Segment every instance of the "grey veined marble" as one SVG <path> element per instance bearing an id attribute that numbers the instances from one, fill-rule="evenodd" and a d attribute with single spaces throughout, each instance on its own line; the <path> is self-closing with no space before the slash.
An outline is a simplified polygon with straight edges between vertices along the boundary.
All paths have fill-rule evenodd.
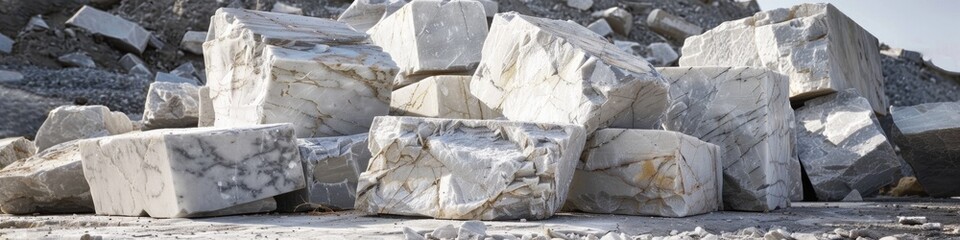
<path id="1" fill-rule="evenodd" d="M 767 211 L 789 206 L 791 191 L 795 185 L 793 176 L 798 176 L 800 164 L 792 164 L 794 136 L 792 126 L 795 122 L 788 96 L 788 84 L 784 76 L 762 68 L 742 67 L 676 67 L 678 68 L 657 68 L 670 83 L 671 105 L 663 121 L 664 129 L 684 133 L 719 146 L 723 152 L 723 192 L 724 210 Z"/>
<path id="2" fill-rule="evenodd" d="M 552 216 L 561 206 L 566 198 L 576 165 L 585 141 L 585 132 L 581 126 L 568 124 L 554 124 L 488 120 L 463 120 L 408 117 L 377 117 L 370 133 L 369 148 L 373 156 L 366 171 L 360 176 L 356 209 L 367 213 L 424 216 L 445 219 L 501 220 L 514 219 L 543 219 Z"/>
<path id="3" fill-rule="evenodd" d="M 349 135 L 351 136 L 298 139 L 298 144 L 306 182 L 306 188 L 282 195 L 276 197 L 278 204 L 278 210 L 290 212 L 315 210 L 317 209 L 336 210 L 353 209 L 355 204 L 358 177 L 366 168 L 371 157 L 367 140 L 368 134 Z"/>
<path id="4" fill-rule="evenodd" d="M 79 149 L 76 140 L 53 146 L 29 158 L 17 161 L 0 170 L 0 210 L 8 214 L 53 213 L 81 213 L 92 212 L 94 207 L 88 185 L 84 178 Z"/>
<path id="5" fill-rule="evenodd" d="M 133 130 L 133 124 L 125 114 L 120 112 L 111 112 L 108 107 L 97 105 L 91 106 L 60 106 L 50 111 L 47 118 L 41 126 L 37 133 L 35 140 L 36 146 L 38 151 L 42 151 L 57 144 L 73 140 L 106 136 L 119 134 L 129 132 Z"/>
<path id="6" fill-rule="evenodd" d="M 199 88 L 195 85 L 187 83 L 155 82 L 150 84 L 148 91 L 144 109 L 143 118 L 144 125 L 148 129 L 196 127 L 199 116 Z"/>
<path id="7" fill-rule="evenodd" d="M 6 166 L 18 160 L 25 159 L 32 156 L 37 152 L 37 148 L 33 142 L 22 137 L 12 137 L 10 138 L 0 139 L 0 169 L 2 169 Z"/>
<path id="8" fill-rule="evenodd" d="M 494 19 L 482 52 L 483 58 L 471 82 L 470 90 L 481 102 L 511 120 L 585 125 L 588 133 L 605 126 L 632 128 L 654 128 L 667 106 L 667 83 L 648 62 L 621 50 L 601 36 L 576 23 L 525 16 L 515 13 L 499 13 Z"/>
<path id="9" fill-rule="evenodd" d="M 326 19 L 235 9 L 219 9 L 212 18 L 208 41 L 204 43 L 209 92 L 214 112 L 214 127 L 228 127 L 272 123 L 294 123 L 298 137 L 339 136 L 367 132 L 374 116 L 388 115 L 391 84 L 398 70 L 391 58 L 378 47 L 362 43 L 367 39 L 366 34 L 355 31 L 345 24 Z"/>
<path id="10" fill-rule="evenodd" d="M 809 100 L 795 112 L 798 125 L 796 146 L 800 160 L 816 194 L 818 200 L 831 201 L 840 201 L 852 191 L 856 191 L 865 196 L 876 194 L 880 188 L 896 181 L 900 178 L 900 160 L 892 146 L 887 140 L 867 99 L 861 97 L 855 89 L 849 89 L 837 93 Z"/>
<path id="11" fill-rule="evenodd" d="M 891 112 L 895 126 L 892 134 L 901 150 L 902 156 L 913 169 L 917 179 L 929 195 L 936 197 L 947 197 L 960 196 L 960 152 L 960 102 L 941 102 L 902 107 L 891 107 Z"/>
<path id="12" fill-rule="evenodd" d="M 685 217 L 719 210 L 722 205 L 722 186 L 721 149 L 715 145 L 678 132 L 655 130 L 621 129 L 601 129 L 596 132 L 587 143 L 571 185 L 570 195 L 565 208 L 595 213 L 610 213 L 634 215 L 647 215 L 673 217 Z"/>
<path id="13" fill-rule="evenodd" d="M 879 43 L 876 38 L 830 4 L 806 4 L 760 12 L 751 17 L 723 23 L 701 35 L 691 37 L 685 42 L 679 62 L 679 66 L 752 66 L 763 67 L 788 75 L 790 83 L 790 98 L 795 101 L 801 101 L 850 88 L 856 88 L 868 100 L 876 113 L 886 115 L 888 103 L 884 90 L 884 79 L 881 72 Z"/>
<path id="14" fill-rule="evenodd" d="M 461 119 L 494 119 L 500 115 L 482 104 L 470 92 L 469 88 L 471 76 L 455 75 L 440 75 L 428 77 L 420 81 L 393 91 L 391 97 L 391 115 L 412 116 Z"/>
<path id="15" fill-rule="evenodd" d="M 293 127 L 289 123 L 230 128 L 162 129 L 80 141 L 84 176 L 89 184 L 97 213 L 107 215 L 141 216 L 146 215 L 158 218 L 209 216 L 267 211 L 273 196 L 303 188 L 305 184 Z"/>

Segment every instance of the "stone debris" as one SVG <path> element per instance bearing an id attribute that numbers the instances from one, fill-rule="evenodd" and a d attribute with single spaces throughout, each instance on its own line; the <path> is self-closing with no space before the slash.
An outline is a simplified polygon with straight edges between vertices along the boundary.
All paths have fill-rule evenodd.
<path id="1" fill-rule="evenodd" d="M 228 128 L 162 129 L 80 141 L 84 175 L 90 187 L 97 214 L 131 216 L 148 215 L 155 218 L 209 216 L 268 211 L 274 196 L 303 188 L 305 183 L 294 136 L 294 128 L 288 124 L 275 124 Z"/>
<path id="2" fill-rule="evenodd" d="M 795 110 L 798 128 L 796 148 L 798 152 L 799 158 L 819 201 L 837 201 L 842 199 L 850 192 L 854 190 L 867 196 L 875 195 L 879 189 L 897 181 L 900 177 L 900 159 L 887 139 L 867 99 L 860 96 L 854 88 L 806 101 L 803 106 Z"/>
<path id="3" fill-rule="evenodd" d="M 143 121 L 145 129 L 178 128 L 197 127 L 199 116 L 199 88 L 195 85 L 187 83 L 155 82 L 150 84 L 144 108 L 143 117 Z"/>
<path id="4" fill-rule="evenodd" d="M 406 4 L 409 0 L 354 0 L 351 4 L 339 17 L 337 21 L 345 23 L 360 32 L 366 32 L 380 21 L 398 10 Z"/>
<path id="5" fill-rule="evenodd" d="M 22 80 L 23 80 L 24 76 L 19 72 L 13 71 L 0 70 L 0 83 L 18 82 Z"/>
<path id="6" fill-rule="evenodd" d="M 88 185 L 84 179 L 77 141 L 71 141 L 54 146 L 44 150 L 32 157 L 15 162 L 0 170 L 0 210 L 8 214 L 55 213 L 79 213 L 92 212 L 93 206 Z"/>
<path id="7" fill-rule="evenodd" d="M 84 6 L 74 14 L 71 18 L 66 21 L 67 25 L 75 26 L 86 30 L 91 33 L 101 35 L 109 39 L 115 45 L 125 51 L 140 54 L 146 49 L 151 34 L 140 26 L 135 23 L 89 6 Z"/>
<path id="8" fill-rule="evenodd" d="M 655 9 L 649 13 L 646 22 L 648 28 L 664 36 L 678 40 L 684 40 L 689 37 L 703 33 L 703 28 L 692 23 L 688 22 L 684 19 L 676 16 L 662 9 Z"/>
<path id="9" fill-rule="evenodd" d="M 201 31 L 187 31 L 183 36 L 180 45 L 180 49 L 193 54 L 199 55 L 203 55 L 203 44 L 206 40 L 207 32 Z M 276 4 L 280 4 L 279 2 Z"/>
<path id="10" fill-rule="evenodd" d="M 725 210 L 766 211 L 788 207 L 791 187 L 791 172 L 801 170 L 791 167 L 794 137 L 793 130 L 794 115 L 787 97 L 788 87 L 784 76 L 762 68 L 742 67 L 687 67 L 683 68 L 658 68 L 670 84 L 671 105 L 662 123 L 665 129 L 684 133 L 719 146 L 723 153 L 723 201 Z"/>
<path id="11" fill-rule="evenodd" d="M 277 1 L 273 6 L 270 12 L 299 15 L 303 15 L 303 11 L 301 8 L 281 2 Z"/>
<path id="12" fill-rule="evenodd" d="M 183 83 L 189 84 L 197 86 L 204 85 L 200 81 L 192 77 L 185 77 L 177 75 L 171 73 L 157 72 L 155 77 L 154 82 Z"/>
<path id="13" fill-rule="evenodd" d="M 939 231 L 943 230 L 943 227 L 941 223 L 933 222 L 931 223 L 925 223 L 921 225 L 921 229 L 923 230 L 930 231 Z"/>
<path id="14" fill-rule="evenodd" d="M 149 69 L 144 61 L 136 55 L 131 53 L 127 53 L 119 60 L 119 64 L 120 64 L 122 68 L 127 69 L 128 74 L 152 75 L 152 73 Z"/>
<path id="15" fill-rule="evenodd" d="M 928 222 L 927 218 L 923 216 L 900 216 L 896 217 L 898 218 L 897 222 L 900 224 L 907 225 L 920 225 L 924 224 Z"/>
<path id="16" fill-rule="evenodd" d="M 888 101 L 884 93 L 884 79 L 881 71 L 879 44 L 876 38 L 830 4 L 801 4 L 788 9 L 782 8 L 759 13 L 744 19 L 726 22 L 707 32 L 686 41 L 681 51 L 680 66 L 715 66 L 719 65 L 764 67 L 788 76 L 790 80 L 790 96 L 792 101 L 801 101 L 850 88 L 857 88 L 862 96 L 869 100 L 873 109 L 878 114 L 886 116 Z"/>
<path id="17" fill-rule="evenodd" d="M 73 140 L 80 139 L 100 137 L 125 133 L 133 130 L 133 125 L 130 120 L 124 113 L 118 112 L 112 112 L 106 106 L 95 105 L 93 106 L 61 106 L 51 110 L 47 118 L 41 126 L 37 133 L 35 140 L 36 146 L 38 151 L 42 151 L 55 145 Z"/>
<path id="18" fill-rule="evenodd" d="M 93 59 L 85 53 L 81 52 L 76 52 L 68 54 L 58 57 L 57 61 L 66 67 L 78 67 L 93 68 L 97 68 L 97 66 Z"/>
<path id="19" fill-rule="evenodd" d="M 368 147 L 367 133 L 347 136 L 299 139 L 297 141 L 306 182 L 306 188 L 281 195 L 276 197 L 279 211 L 290 212 L 307 211 L 319 209 L 345 210 L 354 208 L 355 203 L 358 177 L 366 168 L 371 157 Z"/>
<path id="20" fill-rule="evenodd" d="M 486 231 L 487 227 L 483 222 L 477 221 L 464 221 L 461 225 L 457 234 L 457 240 L 485 239 L 487 236 Z"/>
<path id="21" fill-rule="evenodd" d="M 0 52 L 8 54 L 12 52 L 12 49 L 14 44 L 14 40 L 2 34 L 0 34 Z"/>
<path id="22" fill-rule="evenodd" d="M 595 213 L 610 213 L 634 215 L 647 215 L 673 217 L 685 217 L 719 210 L 722 205 L 722 178 L 721 151 L 717 146 L 677 132 L 656 130 L 616 129 L 602 129 L 597 131 L 587 143 L 571 185 L 570 195 L 565 208 Z"/>
<path id="23" fill-rule="evenodd" d="M 493 119 L 499 117 L 495 112 L 479 102 L 470 92 L 469 87 L 471 76 L 441 75 L 439 76 L 432 76 L 418 82 L 393 91 L 391 98 L 391 115 L 402 116 L 415 116 L 441 118 L 466 119 Z"/>
<path id="24" fill-rule="evenodd" d="M 863 200 L 862 196 L 858 190 L 852 190 L 843 198 L 839 201 L 846 202 L 862 202 Z"/>
<path id="25" fill-rule="evenodd" d="M 376 118 L 370 132 L 369 147 L 373 157 L 366 171 L 360 176 L 356 209 L 367 213 L 424 216 L 446 219 L 497 220 L 544 219 L 553 215 L 565 200 L 575 168 L 587 135 L 582 126 L 490 120 L 464 120 L 385 116 Z"/>
<path id="26" fill-rule="evenodd" d="M 24 28 L 23 32 L 27 32 L 35 30 L 44 30 L 49 29 L 49 25 L 43 20 L 42 15 L 37 15 L 33 17 L 31 17 L 31 18 Z"/>
<path id="27" fill-rule="evenodd" d="M 617 7 L 614 7 L 593 13 L 591 17 L 596 17 L 605 19 L 608 23 L 614 32 L 624 36 L 628 36 L 633 27 L 633 15 L 628 11 L 622 8 Z"/>
<path id="28" fill-rule="evenodd" d="M 471 74 L 479 62 L 482 45 L 487 35 L 486 13 L 482 4 L 476 1 L 456 0 L 418 0 L 405 5 L 395 13 L 385 18 L 368 31 L 371 41 L 388 53 L 400 68 L 399 74 L 405 76 L 414 76 L 448 74 Z M 413 83 L 396 81 L 393 88 L 398 88 Z M 415 79 L 413 78 L 397 78 L 401 79 Z"/>
<path id="29" fill-rule="evenodd" d="M 374 116 L 389 114 L 391 81 L 399 70 L 389 56 L 376 46 L 364 44 L 367 35 L 356 31 L 345 24 L 327 19 L 245 10 L 220 8 L 212 18 L 208 41 L 204 45 L 207 80 L 215 114 L 214 126 L 227 127 L 269 123 L 293 123 L 298 137 L 340 136 L 367 132 Z M 261 49 L 249 53 L 246 49 Z"/>
<path id="30" fill-rule="evenodd" d="M 567 6 L 578 9 L 583 10 L 587 10 L 591 8 L 593 4 L 593 0 L 566 0 L 566 2 Z"/>
<path id="31" fill-rule="evenodd" d="M 2 169 L 6 166 L 14 162 L 33 156 L 37 151 L 35 144 L 31 141 L 23 137 L 12 137 L 10 138 L 0 139 L 0 169 Z"/>
<path id="32" fill-rule="evenodd" d="M 539 18 L 512 13 L 500 13 L 495 17 L 488 37 L 484 43 L 483 58 L 471 82 L 470 91 L 484 104 L 510 120 L 584 125 L 588 133 L 605 126 L 629 128 L 654 128 L 667 105 L 667 83 L 647 61 L 628 54 L 586 28 L 572 22 Z"/>
<path id="33" fill-rule="evenodd" d="M 613 29 L 611 27 L 605 19 L 599 19 L 586 26 L 588 27 L 587 28 L 596 33 L 600 35 L 605 37 L 610 35 L 613 33 Z"/>
<path id="34" fill-rule="evenodd" d="M 661 42 L 649 44 L 646 48 L 648 54 L 646 56 L 653 59 L 653 61 L 649 61 L 656 66 L 664 67 L 673 65 L 680 57 L 678 53 L 667 43 Z"/>
<path id="35" fill-rule="evenodd" d="M 947 197 L 960 196 L 960 175 L 956 174 L 960 171 L 960 143 L 960 102 L 941 102 L 902 107 L 895 106 L 890 108 L 894 124 L 892 134 L 900 150 L 900 154 L 913 169 L 919 182 L 930 196 L 937 197 Z"/>
<path id="36" fill-rule="evenodd" d="M 209 87 L 205 86 L 201 86 L 198 90 L 198 100 L 199 104 L 198 121 L 198 127 L 208 127 L 213 126 L 215 115 L 213 107 L 212 99 L 210 98 Z"/>

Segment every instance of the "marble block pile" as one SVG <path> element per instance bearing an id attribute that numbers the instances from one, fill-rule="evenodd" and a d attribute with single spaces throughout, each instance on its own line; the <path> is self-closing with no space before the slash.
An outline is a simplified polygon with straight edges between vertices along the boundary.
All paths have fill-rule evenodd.
<path id="1" fill-rule="evenodd" d="M 298 139 L 298 145 L 306 187 L 302 189 L 276 197 L 278 210 L 287 212 L 308 211 L 320 209 L 329 210 L 336 210 L 353 209 L 356 198 L 357 183 L 360 174 L 365 171 L 371 156 L 368 149 L 367 134 L 349 135 L 351 136 Z"/>
<path id="2" fill-rule="evenodd" d="M 830 4 L 801 4 L 788 9 L 782 8 L 758 13 L 751 17 L 723 23 L 701 35 L 691 37 L 685 41 L 679 62 L 679 66 L 750 66 L 763 67 L 787 75 L 790 83 L 789 95 L 793 101 L 801 101 L 850 88 L 858 89 L 862 96 L 867 99 L 877 114 L 886 115 L 888 102 L 884 92 L 884 82 L 880 66 L 879 42 L 876 38 Z"/>
<path id="3" fill-rule="evenodd" d="M 893 135 L 896 143 L 900 147 L 902 156 L 913 169 L 919 182 L 930 196 L 937 197 L 953 197 L 960 196 L 960 175 L 956 174 L 960 171 L 960 102 L 942 102 L 903 107 L 891 107 L 891 113 L 894 123 Z"/>
<path id="4" fill-rule="evenodd" d="M 129 132 L 133 130 L 133 124 L 127 116 L 120 112 L 112 112 L 106 106 L 95 105 L 93 106 L 62 106 L 50 111 L 47 118 L 41 126 L 37 133 L 35 140 L 36 146 L 38 151 L 42 151 L 55 145 L 73 140 L 106 136 Z"/>
<path id="5" fill-rule="evenodd" d="M 196 85 L 185 83 L 155 82 L 150 84 L 144 108 L 143 121 L 145 128 L 149 129 L 194 127 L 198 126 L 199 111 L 199 90 Z"/>

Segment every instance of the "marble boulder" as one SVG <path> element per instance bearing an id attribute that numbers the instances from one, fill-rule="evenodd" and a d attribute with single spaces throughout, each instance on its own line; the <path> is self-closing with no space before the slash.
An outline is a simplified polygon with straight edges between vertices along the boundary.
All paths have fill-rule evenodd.
<path id="1" fill-rule="evenodd" d="M 960 176 L 956 173 L 960 172 L 960 102 L 941 102 L 902 107 L 891 107 L 891 113 L 894 123 L 893 135 L 895 141 L 901 150 L 901 154 L 906 161 L 913 169 L 917 179 L 929 195 L 935 197 L 951 197 L 960 196 Z"/>
<path id="2" fill-rule="evenodd" d="M 499 220 L 544 219 L 553 215 L 563 204 L 586 137 L 584 129 L 579 125 L 537 123 L 491 120 L 465 120 L 386 116 L 376 118 L 369 137 L 369 148 L 373 156 L 367 169 L 359 178 L 356 209 L 365 213 L 422 216 L 446 219 Z"/>
<path id="3" fill-rule="evenodd" d="M 430 77 L 399 89 L 393 91 L 391 98 L 391 115 L 462 119 L 492 119 L 498 117 L 496 113 L 479 102 L 469 91 L 471 76 L 455 75 L 440 75 Z"/>
<path id="4" fill-rule="evenodd" d="M 308 211 L 317 209 L 334 210 L 340 210 L 353 209 L 355 204 L 358 177 L 366 168 L 371 157 L 367 140 L 368 134 L 349 135 L 351 136 L 298 139 L 298 145 L 306 183 L 306 188 L 277 196 L 278 210 L 286 212 Z"/>
<path id="5" fill-rule="evenodd" d="M 722 205 L 722 172 L 721 151 L 718 146 L 681 133 L 661 130 L 612 129 L 597 130 L 587 143 L 574 177 L 565 208 L 593 213 L 661 216 L 670 217 L 685 217 L 719 210 Z"/>
<path id="6" fill-rule="evenodd" d="M 179 128 L 194 127 L 198 126 L 199 110 L 199 90 L 196 85 L 185 83 L 155 82 L 150 84 L 148 91 L 142 119 L 146 129 L 173 128 Z"/>
<path id="7" fill-rule="evenodd" d="M 57 144 L 78 139 L 92 138 L 113 135 L 129 132 L 133 130 L 133 124 L 127 116 L 120 112 L 111 112 L 107 107 L 98 105 L 90 106 L 61 106 L 50 111 L 47 118 L 39 129 L 35 138 L 36 147 L 38 151 L 42 151 Z"/>
<path id="8" fill-rule="evenodd" d="M 139 216 L 147 215 L 157 218 L 194 217 L 269 211 L 274 209 L 265 209 L 274 196 L 303 188 L 305 184 L 293 127 L 289 123 L 230 128 L 162 129 L 79 141 L 84 176 L 90 187 L 96 213 L 104 215 Z"/>
<path id="9" fill-rule="evenodd" d="M 6 166 L 14 162 L 33 156 L 37 151 L 36 145 L 33 142 L 22 137 L 12 137 L 10 138 L 0 139 L 0 169 L 2 169 Z"/>
<path id="10" fill-rule="evenodd" d="M 88 185 L 84 179 L 79 148 L 76 140 L 52 146 L 32 157 L 14 162 L 0 171 L 0 210 L 8 214 L 55 213 L 83 213 L 92 212 L 94 207 Z"/>

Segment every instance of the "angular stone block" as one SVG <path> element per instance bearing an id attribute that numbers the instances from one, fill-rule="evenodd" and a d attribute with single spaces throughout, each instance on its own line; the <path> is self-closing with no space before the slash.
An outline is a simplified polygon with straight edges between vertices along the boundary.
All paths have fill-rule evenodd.
<path id="1" fill-rule="evenodd" d="M 82 28 L 92 33 L 104 36 L 112 42 L 116 46 L 126 51 L 141 54 L 145 50 L 151 34 L 137 24 L 122 18 L 89 6 L 84 6 L 74 14 L 71 18 L 66 21 L 66 24 Z"/>
<path id="2" fill-rule="evenodd" d="M 143 116 L 143 122 L 146 129 L 173 128 L 179 128 L 194 127 L 198 126 L 199 110 L 199 90 L 196 85 L 185 83 L 155 82 L 150 84 L 146 99 Z"/>
<path id="3" fill-rule="evenodd" d="M 198 127 L 208 127 L 213 126 L 214 121 L 215 117 L 215 113 L 213 107 L 212 99 L 210 98 L 209 87 L 203 86 L 198 89 L 198 100 L 199 104 L 198 121 Z"/>
<path id="4" fill-rule="evenodd" d="M 353 209 L 355 204 L 358 178 L 361 173 L 365 171 L 371 156 L 368 148 L 367 133 L 363 133 L 351 136 L 298 139 L 299 151 L 307 186 L 303 189 L 277 196 L 278 210 L 287 212 L 306 211 L 321 209 L 331 209 L 338 210 Z"/>
<path id="5" fill-rule="evenodd" d="M 57 144 L 78 139 L 92 138 L 113 135 L 129 132 L 133 130 L 133 125 L 130 120 L 124 113 L 118 112 L 112 112 L 105 106 L 96 105 L 94 106 L 61 106 L 51 111 L 37 133 L 35 140 L 38 151 L 42 151 Z"/>
<path id="6" fill-rule="evenodd" d="M 293 127 L 288 124 L 274 124 L 232 128 L 163 129 L 80 141 L 84 175 L 90 187 L 97 214 L 133 216 L 147 215 L 158 218 L 212 216 L 211 212 L 237 207 L 303 188 L 305 183 L 294 136 Z M 244 209 L 264 209 L 258 207 Z M 241 212 L 227 211 L 236 214 Z"/>
<path id="7" fill-rule="evenodd" d="M 893 135 L 896 143 L 900 147 L 902 156 L 913 169 L 917 179 L 929 195 L 935 197 L 947 197 L 960 196 L 960 175 L 956 174 L 960 171 L 960 102 L 943 102 L 939 103 L 930 103 L 905 107 L 891 107 L 891 113 L 894 123 Z"/>
<path id="8" fill-rule="evenodd" d="M 566 2 L 567 6 L 581 10 L 586 10 L 593 6 L 593 0 L 566 0 Z"/>
<path id="9" fill-rule="evenodd" d="M 555 124 L 486 120 L 463 120 L 384 116 L 376 118 L 370 133 L 369 148 L 373 156 L 366 171 L 360 176 L 356 209 L 368 213 L 422 216 L 446 219 L 502 220 L 513 219 L 543 219 L 552 216 L 565 200 L 576 165 L 585 141 L 585 132 L 581 126 L 565 124 Z"/>
<path id="10" fill-rule="evenodd" d="M 0 170 L 0 210 L 8 214 L 53 213 L 81 213 L 92 212 L 93 204 L 88 186 L 82 171 L 80 152 L 76 141 L 70 141 L 49 148 L 32 157 L 15 162 Z"/>
<path id="11" fill-rule="evenodd" d="M 145 62 L 134 54 L 130 53 L 126 53 L 119 61 L 122 68 L 127 70 L 128 74 L 132 74 L 151 75 L 152 73 L 147 66 Z"/>
<path id="12" fill-rule="evenodd" d="M 190 77 L 185 77 L 169 73 L 157 72 L 155 77 L 154 82 L 158 82 L 177 83 L 177 84 L 182 83 L 191 84 L 196 86 L 203 85 L 197 79 Z"/>
<path id="13" fill-rule="evenodd" d="M 608 22 L 604 19 L 599 19 L 586 26 L 588 27 L 587 28 L 601 36 L 608 36 L 614 32 Z"/>
<path id="14" fill-rule="evenodd" d="M 399 74 L 406 76 L 425 75 L 436 75 L 446 73 L 470 73 L 479 64 L 482 45 L 487 35 L 486 15 L 483 5 L 476 1 L 454 0 L 418 0 L 407 4 L 393 14 L 389 15 L 368 31 L 371 41 L 389 54 L 400 68 Z M 401 83 L 397 83 L 394 87 L 402 87 Z"/>
<path id="15" fill-rule="evenodd" d="M 892 146 L 887 140 L 867 99 L 861 97 L 855 89 L 848 90 L 806 101 L 803 106 L 795 110 L 798 126 L 796 147 L 799 155 L 799 159 L 809 178 L 818 200 L 829 201 L 840 201 L 852 191 L 856 191 L 865 196 L 876 194 L 880 188 L 896 182 L 900 177 L 900 160 Z"/>
<path id="16" fill-rule="evenodd" d="M 661 9 L 656 9 L 650 12 L 646 20 L 647 26 L 652 30 L 662 35 L 679 40 L 684 40 L 689 37 L 699 34 L 703 32 L 703 28 L 674 15 Z"/>
<path id="17" fill-rule="evenodd" d="M 888 101 L 884 93 L 884 82 L 881 70 L 878 40 L 830 4 L 801 4 L 788 9 L 777 9 L 758 13 L 752 17 L 724 23 L 714 29 L 686 41 L 681 53 L 680 66 L 753 66 L 764 67 L 788 76 L 790 83 L 790 96 L 792 101 L 801 101 L 854 87 L 869 100 L 874 111 L 882 116 L 887 113 Z"/>
<path id="18" fill-rule="evenodd" d="M 0 83 L 7 82 L 17 82 L 23 80 L 24 76 L 20 72 L 12 71 L 0 70 Z"/>
<path id="19" fill-rule="evenodd" d="M 303 11 L 301 8 L 281 2 L 277 1 L 273 6 L 271 10 L 271 12 L 281 13 L 288 14 L 303 15 Z"/>
<path id="20" fill-rule="evenodd" d="M 471 76 L 442 75 L 440 76 L 432 76 L 408 86 L 393 91 L 391 98 L 391 115 L 462 119 L 493 119 L 499 117 L 495 112 L 479 102 L 469 91 Z"/>
<path id="21" fill-rule="evenodd" d="M 37 151 L 35 144 L 23 137 L 12 137 L 10 138 L 0 139 L 0 169 L 2 169 L 13 162 L 33 156 Z"/>
<path id="22" fill-rule="evenodd" d="M 346 23 L 358 31 L 365 32 L 382 20 L 405 5 L 409 0 L 354 0 L 351 4 L 339 17 L 337 21 Z"/>
<path id="23" fill-rule="evenodd" d="M 633 27 L 633 15 L 628 11 L 622 8 L 616 7 L 612 7 L 592 14 L 593 17 L 599 17 L 605 19 L 606 22 L 608 22 L 614 32 L 616 32 L 624 36 L 628 36 Z"/>
<path id="24" fill-rule="evenodd" d="M 2 34 L 0 34 L 0 52 L 5 53 L 11 53 L 14 44 L 14 40 Z"/>
<path id="25" fill-rule="evenodd" d="M 762 68 L 742 67 L 694 67 L 690 68 L 657 68 L 670 83 L 671 105 L 663 120 L 663 127 L 668 130 L 681 132 L 719 146 L 723 152 L 723 192 L 724 210 L 767 211 L 789 206 L 790 192 L 794 185 L 790 179 L 799 169 L 792 168 L 794 135 L 791 125 L 795 124 L 794 114 L 787 96 L 788 86 L 785 76 Z"/>
<path id="26" fill-rule="evenodd" d="M 652 43 L 647 46 L 647 57 L 654 59 L 653 63 L 658 66 L 669 66 L 673 64 L 679 57 L 678 53 L 667 43 L 663 42 L 658 42 L 656 43 Z"/>
<path id="27" fill-rule="evenodd" d="M 623 51 L 600 36 L 581 26 L 571 22 L 538 18 L 512 13 L 501 13 L 495 17 L 488 37 L 484 43 L 483 58 L 471 82 L 470 90 L 482 103 L 511 120 L 585 125 L 588 133 L 605 126 L 629 126 L 628 128 L 653 128 L 667 106 L 667 83 L 646 61 Z M 617 114 L 624 115 L 625 123 L 613 123 Z"/>
<path id="28" fill-rule="evenodd" d="M 58 62 L 67 67 L 79 67 L 92 68 L 96 68 L 97 66 L 93 59 L 85 53 L 81 52 L 76 52 L 64 55 L 57 58 Z"/>
<path id="29" fill-rule="evenodd" d="M 570 195 L 565 208 L 595 213 L 610 213 L 634 215 L 647 215 L 673 217 L 682 217 L 717 211 L 722 205 L 722 174 L 721 149 L 715 145 L 678 132 L 654 130 L 618 129 L 601 129 L 596 132 L 587 143 L 571 185 Z"/>
<path id="30" fill-rule="evenodd" d="M 180 49 L 184 50 L 190 53 L 201 55 L 203 54 L 203 44 L 206 40 L 207 32 L 199 31 L 187 31 L 182 38 L 180 45 Z"/>

